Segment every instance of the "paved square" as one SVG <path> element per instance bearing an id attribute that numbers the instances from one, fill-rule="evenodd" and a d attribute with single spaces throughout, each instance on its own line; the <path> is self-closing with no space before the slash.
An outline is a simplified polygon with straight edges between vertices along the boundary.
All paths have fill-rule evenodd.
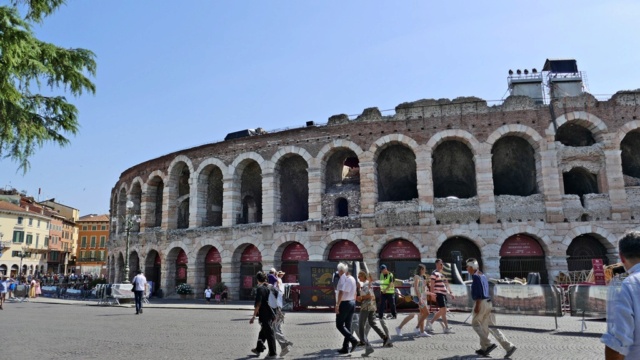
<path id="1" fill-rule="evenodd" d="M 143 315 L 135 315 L 134 308 L 51 304 L 37 300 L 30 303 L 7 303 L 0 315 L 2 330 L 2 358 L 7 359 L 115 359 L 132 358 L 132 352 L 136 352 L 135 359 L 255 359 L 249 351 L 255 344 L 259 326 L 249 324 L 250 310 L 222 310 L 212 305 L 186 305 L 180 308 L 156 308 L 157 304 L 148 305 Z M 558 319 L 559 329 L 555 330 L 554 318 L 546 317 L 497 315 L 497 320 L 506 336 L 519 348 L 512 359 L 602 359 L 604 346 L 598 340 L 607 325 L 601 321 L 588 321 L 586 331 L 582 334 L 580 319 L 567 316 Z M 412 336 L 396 337 L 393 328 L 400 323 L 400 319 L 388 321 L 394 340 L 394 348 L 380 348 L 381 344 L 375 333 L 371 333 L 375 351 L 369 358 L 376 359 L 477 359 L 473 351 L 479 347 L 477 336 L 470 326 L 462 323 L 467 317 L 467 313 L 455 313 L 452 322 L 456 334 L 445 335 L 435 325 L 436 333 L 432 338 L 416 338 Z M 330 313 L 298 313 L 287 313 L 284 328 L 286 334 L 295 344 L 287 358 L 361 358 L 362 348 L 350 355 L 337 356 L 336 350 L 342 343 L 334 324 L 335 315 Z M 492 353 L 494 359 L 505 355 L 500 347 Z M 415 319 L 404 329 L 408 334 L 415 323 Z"/>

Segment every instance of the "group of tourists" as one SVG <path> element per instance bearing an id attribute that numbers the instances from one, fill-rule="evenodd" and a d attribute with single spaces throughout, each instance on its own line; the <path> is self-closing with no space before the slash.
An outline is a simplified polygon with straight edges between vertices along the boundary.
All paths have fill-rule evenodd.
<path id="1" fill-rule="evenodd" d="M 29 298 L 34 298 L 38 297 L 42 294 L 41 287 L 41 282 L 34 277 L 29 279 L 25 277 L 21 278 L 21 280 L 17 280 L 13 278 L 10 278 L 5 275 L 0 275 L 0 310 L 4 310 L 3 305 L 6 300 L 18 300 L 23 301 Z M 19 285 L 24 286 L 25 293 L 20 299 L 16 294 L 16 290 Z"/>
<path id="2" fill-rule="evenodd" d="M 358 272 L 358 281 L 349 273 L 347 264 L 340 263 L 336 269 L 340 277 L 337 285 L 336 318 L 336 327 L 344 337 L 342 346 L 337 352 L 341 354 L 348 354 L 354 351 L 358 345 L 364 345 L 365 349 L 363 356 L 367 356 L 374 352 L 368 339 L 365 324 L 367 323 L 381 338 L 383 347 L 393 346 L 385 323 L 384 314 L 387 302 L 391 305 L 392 318 L 396 318 L 395 302 L 386 296 L 393 288 L 393 276 L 383 264 L 380 268 L 381 274 L 380 281 L 381 305 L 378 314 L 382 329 L 378 327 L 375 316 L 376 302 L 372 284 L 373 280 L 372 274 L 368 274 L 364 271 Z M 444 265 L 442 259 L 436 259 L 436 268 L 429 277 L 426 273 L 426 268 L 422 263 L 417 266 L 411 291 L 413 301 L 418 305 L 419 311 L 416 331 L 420 337 L 432 337 L 428 332 L 433 332 L 433 324 L 440 319 L 445 334 L 454 333 L 447 321 L 447 296 L 453 297 L 448 281 L 442 272 Z M 475 353 L 482 356 L 488 356 L 497 346 L 489 341 L 489 334 L 493 335 L 506 352 L 505 357 L 510 357 L 517 348 L 505 338 L 501 331 L 495 328 L 494 318 L 491 313 L 491 301 L 487 277 L 479 269 L 479 265 L 476 259 L 471 258 L 466 261 L 467 270 L 472 276 L 472 296 L 474 303 L 472 326 L 480 338 L 481 347 Z M 352 334 L 351 327 L 356 301 L 361 303 L 358 333 L 360 341 Z M 439 309 L 429 321 L 428 317 L 430 312 L 428 304 L 430 296 L 434 296 Z M 397 336 L 402 336 L 402 327 L 417 315 L 409 314 L 396 329 Z"/>
<path id="3" fill-rule="evenodd" d="M 256 347 L 250 351 L 258 356 L 263 352 L 268 349 L 267 359 L 277 358 L 276 345 L 276 340 L 279 344 L 281 349 L 280 358 L 289 353 L 290 349 L 294 344 L 285 337 L 282 328 L 284 321 L 284 313 L 282 312 L 283 302 L 283 296 L 285 288 L 282 278 L 285 274 L 282 270 L 277 272 L 275 268 L 271 268 L 268 274 L 261 272 L 256 273 L 257 286 L 253 318 L 248 322 L 252 325 L 257 317 L 261 326 Z"/>

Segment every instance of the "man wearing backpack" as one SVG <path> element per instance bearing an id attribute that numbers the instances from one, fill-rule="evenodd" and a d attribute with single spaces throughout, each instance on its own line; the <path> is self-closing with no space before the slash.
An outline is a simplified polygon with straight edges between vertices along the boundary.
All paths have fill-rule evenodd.
<path id="1" fill-rule="evenodd" d="M 280 357 L 284 357 L 290 351 L 289 347 L 293 346 L 293 342 L 287 340 L 282 330 L 282 325 L 284 322 L 285 315 L 282 311 L 283 303 L 284 285 L 281 278 L 286 274 L 282 271 L 277 271 L 277 282 L 272 288 L 269 299 L 269 304 L 273 309 L 275 313 L 275 318 L 273 325 L 276 341 L 280 344 L 281 350 Z"/>
<path id="2" fill-rule="evenodd" d="M 258 283 L 256 290 L 255 307 L 254 313 L 249 323 L 252 324 L 257 316 L 261 327 L 256 347 L 250 350 L 253 353 L 258 356 L 266 349 L 263 341 L 267 342 L 269 352 L 266 359 L 274 359 L 277 357 L 275 340 L 275 336 L 272 325 L 275 318 L 275 314 L 273 310 L 269 305 L 269 299 L 271 291 L 268 286 L 267 281 L 267 276 L 261 271 L 256 274 L 256 279 Z"/>

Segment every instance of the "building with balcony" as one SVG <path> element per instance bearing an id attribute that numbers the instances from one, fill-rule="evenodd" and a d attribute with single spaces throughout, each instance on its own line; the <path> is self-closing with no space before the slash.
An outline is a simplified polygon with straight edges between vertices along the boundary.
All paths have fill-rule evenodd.
<path id="1" fill-rule="evenodd" d="M 47 244 L 49 235 L 50 217 L 44 214 L 42 208 L 34 206 L 21 207 L 19 198 L 13 202 L 0 200 L 0 240 L 1 246 L 0 255 L 0 273 L 14 277 L 19 274 L 24 276 L 33 275 L 46 272 L 46 258 Z"/>
<path id="2" fill-rule="evenodd" d="M 111 193 L 111 218 L 115 220 L 109 243 L 110 282 L 122 282 L 126 255 L 169 295 L 178 283 L 194 284 L 198 293 L 206 286 L 224 280 L 234 297 L 248 298 L 257 269 L 285 268 L 287 282 L 296 282 L 299 261 L 364 261 L 372 270 L 385 263 L 400 279 L 408 277 L 418 262 L 432 263 L 437 257 L 456 264 L 460 258 L 477 257 L 486 275 L 495 278 L 527 277 L 529 272 L 538 272 L 544 283 L 553 282 L 562 273 L 591 268 L 591 259 L 617 262 L 617 241 L 627 230 L 640 228 L 640 91 L 621 91 L 601 101 L 585 91 L 575 60 L 548 60 L 541 71 L 511 73 L 507 80 L 512 94 L 500 103 L 490 105 L 481 98 L 427 99 L 399 104 L 391 115 L 370 107 L 354 118 L 343 114 L 330 117 L 324 126 L 308 122 L 307 126 L 275 132 L 238 132 L 222 141 L 170 153 L 123 170 Z M 142 222 L 130 228 L 131 253 L 125 253 L 127 234 L 125 216 L 139 213 Z M 130 211 L 126 201 L 134 202 Z"/>

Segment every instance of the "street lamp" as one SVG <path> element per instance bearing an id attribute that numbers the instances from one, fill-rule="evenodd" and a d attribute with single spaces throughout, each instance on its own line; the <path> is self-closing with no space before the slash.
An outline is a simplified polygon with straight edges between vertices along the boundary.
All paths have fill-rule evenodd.
<path id="1" fill-rule="evenodd" d="M 22 246 L 22 251 L 17 254 L 18 255 L 12 255 L 15 257 L 19 257 L 20 259 L 20 265 L 18 271 L 18 280 L 22 274 L 22 265 L 23 259 L 27 257 L 31 257 L 31 253 L 27 250 L 29 250 L 28 246 L 24 245 L 26 246 Z"/>
<path id="2" fill-rule="evenodd" d="M 134 206 L 133 202 L 129 200 L 126 203 L 126 215 L 123 217 L 126 235 L 125 265 L 124 272 L 124 279 L 123 283 L 127 284 L 130 283 L 129 276 L 129 258 L 130 236 L 130 232 L 134 225 L 140 223 L 140 216 L 136 214 L 130 214 Z"/>

